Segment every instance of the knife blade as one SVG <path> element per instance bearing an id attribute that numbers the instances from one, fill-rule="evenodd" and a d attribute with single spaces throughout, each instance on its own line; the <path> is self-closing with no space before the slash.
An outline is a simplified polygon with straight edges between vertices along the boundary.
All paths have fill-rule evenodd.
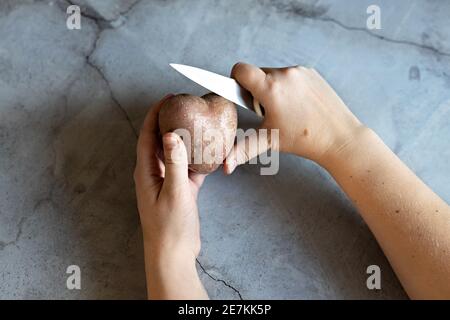
<path id="1" fill-rule="evenodd" d="M 169 65 L 177 71 L 186 77 L 203 87 L 248 110 L 255 111 L 258 115 L 262 116 L 258 110 L 260 111 L 259 104 L 256 100 L 253 99 L 252 95 L 235 81 L 234 79 L 195 67 L 180 64 L 170 63 Z"/>

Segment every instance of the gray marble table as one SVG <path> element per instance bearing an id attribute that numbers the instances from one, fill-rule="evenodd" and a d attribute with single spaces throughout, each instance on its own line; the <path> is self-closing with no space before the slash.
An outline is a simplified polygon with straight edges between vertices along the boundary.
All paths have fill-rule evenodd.
<path id="1" fill-rule="evenodd" d="M 412 169 L 445 200 L 450 201 L 449 173 L 450 169 L 450 2 L 445 0 L 251 1 L 221 1 L 71 0 L 82 7 L 81 30 L 68 30 L 66 25 L 68 1 L 0 0 L 0 298 L 146 298 L 141 233 L 137 214 L 132 175 L 134 167 L 137 132 L 149 105 L 167 92 L 205 93 L 200 88 L 167 67 L 169 62 L 186 63 L 227 75 L 234 63 L 241 60 L 264 66 L 307 65 L 318 69 L 360 119 L 375 130 Z M 350 202 L 327 173 L 312 162 L 282 154 L 279 173 L 274 176 L 259 176 L 259 166 L 242 166 L 230 178 L 217 171 L 208 178 L 199 198 L 203 246 L 198 267 L 202 279 L 211 297 L 228 299 L 275 298 L 359 298 L 407 298 L 374 238 Z M 382 290 L 371 291 L 366 288 L 366 267 L 373 264 L 379 265 L 382 272 Z M 66 289 L 66 267 L 77 264 L 82 270 L 82 290 Z M 367 7 L 374 2 L 381 7 L 382 30 L 366 29 Z M 243 112 L 239 114 L 241 126 L 254 125 L 255 119 Z"/>

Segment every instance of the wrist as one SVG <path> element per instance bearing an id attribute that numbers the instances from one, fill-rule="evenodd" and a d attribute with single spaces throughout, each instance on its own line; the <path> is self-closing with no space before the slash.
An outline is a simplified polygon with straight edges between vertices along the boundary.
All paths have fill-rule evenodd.
<path id="1" fill-rule="evenodd" d="M 322 156 L 317 163 L 329 171 L 337 167 L 344 167 L 356 157 L 364 156 L 365 152 L 370 145 L 372 147 L 375 142 L 379 140 L 379 138 L 373 130 L 365 126 L 361 125 L 354 128 L 352 132 L 329 148 Z"/>
<path id="2" fill-rule="evenodd" d="M 146 261 L 156 268 L 161 267 L 169 267 L 173 269 L 177 267 L 184 268 L 190 268 L 193 266 L 195 267 L 196 256 L 193 251 L 188 247 L 184 247 L 178 244 L 176 245 L 172 245 L 168 242 L 164 242 L 161 244 L 155 245 L 153 241 L 148 241 L 144 239 L 144 249 L 146 257 L 150 261 Z"/>
<path id="3" fill-rule="evenodd" d="M 184 251 L 152 250 L 151 247 L 144 244 L 148 297 L 151 299 L 205 299 L 207 297 L 199 278 L 196 267 L 196 257 L 187 250 Z"/>

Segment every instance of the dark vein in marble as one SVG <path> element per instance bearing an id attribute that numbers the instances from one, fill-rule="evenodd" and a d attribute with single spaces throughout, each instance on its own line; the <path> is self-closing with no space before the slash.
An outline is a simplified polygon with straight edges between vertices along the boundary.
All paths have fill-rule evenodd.
<path id="1" fill-rule="evenodd" d="M 93 21 L 96 25 L 99 31 L 97 33 L 96 38 L 92 47 L 88 54 L 85 57 L 86 63 L 91 67 L 96 70 L 105 82 L 108 88 L 110 94 L 110 98 L 124 116 L 134 134 L 136 138 L 139 136 L 137 130 L 134 126 L 131 119 L 126 110 L 115 96 L 112 88 L 110 82 L 101 68 L 92 61 L 91 57 L 95 52 L 97 48 L 97 44 L 100 38 L 102 33 L 105 28 L 104 23 L 107 22 L 111 24 L 122 16 L 127 14 L 142 0 L 138 0 L 125 11 L 120 13 L 119 17 L 115 20 L 106 20 L 100 17 L 95 16 L 87 14 L 86 12 L 82 12 L 82 16 Z M 69 0 L 65 0 L 71 5 L 78 5 Z"/>
<path id="2" fill-rule="evenodd" d="M 81 15 L 86 18 L 93 20 L 97 22 L 101 21 L 104 22 L 109 22 L 109 21 L 97 15 L 90 14 L 90 13 L 85 10 L 83 11 L 80 5 L 79 5 L 75 3 L 71 0 L 65 0 L 67 1 L 69 5 L 78 6 L 80 7 L 81 11 Z"/>
<path id="3" fill-rule="evenodd" d="M 348 26 L 336 19 L 329 17 L 305 17 L 310 19 L 315 20 L 332 23 L 339 26 L 344 29 L 351 31 L 357 31 L 364 32 L 369 35 L 383 41 L 399 44 L 411 46 L 421 49 L 427 50 L 432 52 L 438 55 L 443 56 L 450 57 L 450 52 L 446 52 L 429 45 L 417 43 L 413 41 L 407 40 L 398 40 L 394 39 L 384 36 L 376 34 L 366 28 Z"/>
<path id="4" fill-rule="evenodd" d="M 328 11 L 329 7 L 313 4 L 313 5 L 295 1 L 281 2 L 272 0 L 267 3 L 278 11 L 294 17 L 299 17 L 316 21 L 320 21 L 334 24 L 346 30 L 363 32 L 374 38 L 384 41 L 397 44 L 415 47 L 421 49 L 430 51 L 437 55 L 442 56 L 450 57 L 450 52 L 443 51 L 433 46 L 419 43 L 409 40 L 399 40 L 376 34 L 372 31 L 364 27 L 356 27 L 347 25 L 335 18 L 325 15 Z"/>
<path id="5" fill-rule="evenodd" d="M 119 12 L 118 17 L 114 19 L 106 19 L 102 17 L 97 14 L 92 14 L 82 9 L 86 9 L 81 6 L 73 2 L 73 0 L 65 0 L 69 5 L 73 5 L 78 6 L 81 8 L 81 15 L 84 17 L 94 21 L 97 25 L 98 26 L 103 28 L 101 29 L 107 28 L 111 28 L 121 17 L 125 16 L 138 4 L 143 0 L 138 0 L 136 1 L 131 5 L 125 11 Z M 95 9 L 89 7 L 89 10 L 91 10 L 95 12 Z"/>
<path id="6" fill-rule="evenodd" d="M 134 7 L 138 5 L 142 0 L 138 0 L 134 2 L 129 8 L 122 12 L 120 12 L 119 19 L 120 17 L 121 16 L 125 16 L 134 9 Z"/>
<path id="7" fill-rule="evenodd" d="M 241 293 L 236 288 L 232 286 L 228 283 L 225 280 L 216 278 L 209 274 L 197 258 L 196 260 L 197 262 L 202 271 L 210 278 L 215 281 L 223 284 L 238 294 L 240 300 L 243 300 Z"/>
<path id="8" fill-rule="evenodd" d="M 0 250 L 2 250 L 9 246 L 14 245 L 18 242 L 22 234 L 23 225 L 27 218 L 28 217 L 22 217 L 19 222 L 17 226 L 17 232 L 15 237 L 14 240 L 8 242 L 4 242 L 0 241 Z"/>
<path id="9" fill-rule="evenodd" d="M 108 88 L 110 94 L 110 98 L 120 111 L 122 113 L 134 134 L 137 139 L 138 135 L 138 132 L 134 126 L 127 112 L 115 96 L 112 89 L 108 79 L 107 78 L 99 66 L 98 66 L 90 59 L 93 52 L 86 56 L 86 60 L 87 64 L 96 70 L 105 82 Z M 94 50 L 92 51 L 95 51 L 95 47 Z"/>
<path id="10" fill-rule="evenodd" d="M 51 195 L 53 191 L 53 186 L 49 192 L 49 196 L 41 199 L 37 201 L 33 208 L 33 212 L 29 216 L 23 217 L 19 220 L 19 222 L 16 227 L 17 229 L 16 235 L 13 241 L 5 242 L 0 241 L 0 251 L 6 248 L 6 247 L 16 245 L 22 236 L 24 223 L 30 218 L 34 215 L 34 214 L 44 202 L 48 202 L 53 203 L 53 201 L 51 197 Z"/>
<path id="11" fill-rule="evenodd" d="M 97 26 L 100 31 L 98 33 L 92 49 L 86 57 L 87 64 L 94 68 L 100 75 L 105 81 L 109 89 L 111 98 L 118 107 L 122 112 L 130 125 L 136 137 L 138 136 L 136 131 L 128 115 L 125 110 L 114 96 L 110 86 L 109 82 L 103 73 L 101 69 L 91 62 L 90 57 L 95 52 L 98 39 L 99 39 L 102 29 L 99 25 L 98 21 L 106 21 L 106 20 L 83 13 L 83 16 L 93 21 Z M 51 195 L 53 191 L 53 185 L 49 192 L 49 196 L 42 199 L 38 200 L 34 206 L 32 214 L 26 217 L 22 217 L 16 227 L 17 231 L 14 240 L 6 242 L 0 240 L 0 251 L 10 246 L 16 245 L 22 236 L 24 223 L 37 211 L 41 204 L 47 201 L 52 202 Z M 71 0 L 65 0 L 71 5 L 75 5 Z M 127 13 L 132 9 L 137 2 L 132 6 L 125 12 Z"/>

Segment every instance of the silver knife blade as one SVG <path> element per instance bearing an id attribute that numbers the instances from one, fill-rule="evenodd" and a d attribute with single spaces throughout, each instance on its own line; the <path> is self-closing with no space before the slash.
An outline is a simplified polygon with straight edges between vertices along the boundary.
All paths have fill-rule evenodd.
<path id="1" fill-rule="evenodd" d="M 170 63 L 170 66 L 186 77 L 207 89 L 242 107 L 253 111 L 253 98 L 251 94 L 237 83 L 234 79 L 227 77 L 208 71 L 198 68 L 190 66 L 179 64 Z"/>

